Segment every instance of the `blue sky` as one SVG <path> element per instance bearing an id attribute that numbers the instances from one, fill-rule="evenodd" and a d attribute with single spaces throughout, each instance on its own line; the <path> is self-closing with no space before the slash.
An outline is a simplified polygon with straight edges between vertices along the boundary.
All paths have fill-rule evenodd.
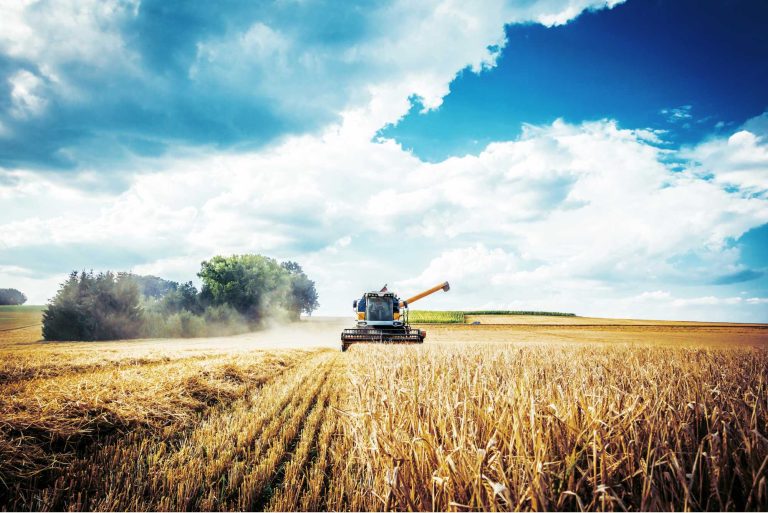
<path id="1" fill-rule="evenodd" d="M 548 28 L 538 24 L 518 24 L 506 26 L 507 45 L 491 73 L 461 73 L 451 84 L 451 90 L 440 109 L 421 116 L 418 100 L 407 117 L 382 131 L 382 135 L 395 138 L 422 158 L 438 161 L 463 152 L 478 153 L 490 142 L 518 137 L 523 123 L 542 124 L 561 118 L 573 123 L 609 117 L 628 127 L 648 127 L 665 131 L 664 140 L 676 145 L 695 143 L 706 137 L 728 133 L 768 108 L 764 84 L 768 84 L 768 31 L 764 28 L 768 15 L 766 2 L 728 2 L 705 0 L 677 0 L 673 1 L 631 1 L 608 10 L 585 13 L 566 25 Z"/>
<path id="2" fill-rule="evenodd" d="M 487 0 L 481 6 L 443 0 L 431 2 L 226 2 L 218 4 L 149 1 L 40 1 L 4 4 L 0 9 L 4 25 L 0 40 L 0 287 L 18 286 L 40 304 L 72 268 L 130 270 L 181 280 L 192 279 L 202 260 L 216 254 L 254 252 L 300 261 L 318 282 L 322 314 L 345 313 L 350 298 L 385 281 L 406 293 L 448 278 L 453 284 L 451 293 L 431 300 L 434 308 L 509 308 L 562 310 L 591 315 L 768 322 L 768 33 L 768 4 L 758 1 Z"/>

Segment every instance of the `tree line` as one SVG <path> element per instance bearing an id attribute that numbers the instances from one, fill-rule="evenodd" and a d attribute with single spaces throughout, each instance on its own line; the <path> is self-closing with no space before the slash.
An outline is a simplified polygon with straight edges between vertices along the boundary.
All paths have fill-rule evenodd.
<path id="1" fill-rule="evenodd" d="M 46 340 L 104 340 L 159 337 L 193 337 L 236 334 L 249 331 L 264 323 L 267 319 L 298 320 L 302 313 L 311 314 L 319 305 L 314 282 L 308 278 L 299 264 L 291 261 L 280 263 L 274 259 L 260 255 L 246 254 L 227 257 L 217 256 L 202 262 L 198 275 L 202 283 L 199 292 L 191 281 L 180 283 L 152 276 L 107 272 L 72 272 L 43 310 L 43 335 Z"/>
<path id="2" fill-rule="evenodd" d="M 0 290 L 0 305 L 22 305 L 27 301 L 27 297 L 23 293 L 16 289 L 10 288 L 4 288 Z"/>

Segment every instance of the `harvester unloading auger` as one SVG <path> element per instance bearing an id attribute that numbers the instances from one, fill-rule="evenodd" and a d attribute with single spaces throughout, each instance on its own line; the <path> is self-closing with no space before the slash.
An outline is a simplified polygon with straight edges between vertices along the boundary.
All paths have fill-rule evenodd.
<path id="1" fill-rule="evenodd" d="M 446 291 L 450 290 L 449 282 L 444 282 L 405 300 L 400 300 L 396 294 L 388 291 L 386 286 L 377 292 L 368 292 L 363 294 L 362 298 L 353 302 L 353 308 L 355 312 L 357 324 L 356 328 L 344 329 L 341 335 L 342 351 L 346 351 L 349 346 L 354 343 L 423 343 L 426 331 L 410 327 L 408 320 L 408 309 L 410 304 L 440 290 Z"/>

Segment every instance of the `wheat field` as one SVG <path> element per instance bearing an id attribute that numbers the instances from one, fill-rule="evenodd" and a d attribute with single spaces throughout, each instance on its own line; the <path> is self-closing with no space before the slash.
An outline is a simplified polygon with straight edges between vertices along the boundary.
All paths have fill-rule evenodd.
<path id="1" fill-rule="evenodd" d="M 408 315 L 409 321 L 413 323 L 435 324 L 458 323 L 465 323 L 465 316 L 463 312 L 455 311 L 438 311 L 416 310 L 411 310 Z"/>
<path id="2" fill-rule="evenodd" d="M 418 346 L 354 345 L 346 354 L 335 348 L 338 325 L 301 324 L 301 337 L 277 331 L 256 336 L 198 340 L 97 343 L 42 343 L 16 336 L 0 339 L 0 509 L 19 510 L 618 510 L 765 510 L 768 506 L 768 329 L 672 327 L 646 328 L 517 328 L 506 326 L 430 326 L 426 344 Z"/>

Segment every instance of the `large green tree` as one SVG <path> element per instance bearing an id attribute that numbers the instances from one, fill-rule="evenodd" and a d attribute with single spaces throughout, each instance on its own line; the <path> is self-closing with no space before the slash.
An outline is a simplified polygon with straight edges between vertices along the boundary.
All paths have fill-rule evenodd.
<path id="1" fill-rule="evenodd" d="M 285 312 L 297 319 L 301 312 L 310 313 L 317 307 L 317 294 L 314 290 L 314 283 L 309 280 L 298 265 L 292 262 L 287 262 L 281 265 L 274 259 L 260 255 L 246 254 L 226 257 L 218 256 L 202 263 L 198 275 L 202 281 L 202 297 L 213 304 L 228 304 L 252 321 L 259 321 L 273 313 Z"/>

